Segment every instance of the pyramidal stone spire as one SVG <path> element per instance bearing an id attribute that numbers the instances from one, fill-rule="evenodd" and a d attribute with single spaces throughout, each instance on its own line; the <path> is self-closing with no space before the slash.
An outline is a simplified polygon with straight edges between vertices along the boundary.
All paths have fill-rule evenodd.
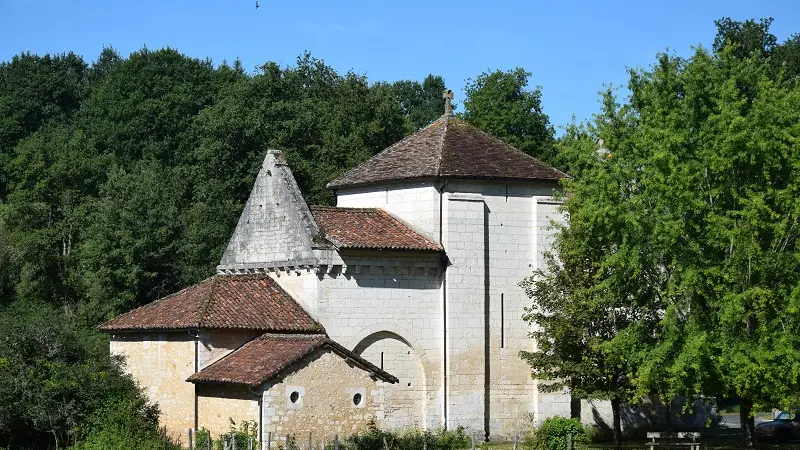
<path id="1" fill-rule="evenodd" d="M 320 236 L 320 231 L 280 150 L 269 149 L 234 232 L 217 269 L 221 272 L 299 266 L 315 266 L 318 262 L 319 251 L 328 247 Z"/>

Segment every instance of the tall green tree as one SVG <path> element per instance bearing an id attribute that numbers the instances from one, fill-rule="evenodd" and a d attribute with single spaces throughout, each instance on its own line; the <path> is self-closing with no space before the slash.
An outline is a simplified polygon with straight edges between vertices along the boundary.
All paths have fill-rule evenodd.
<path id="1" fill-rule="evenodd" d="M 532 90 L 528 88 L 530 73 L 519 67 L 505 72 L 501 71 L 485 72 L 479 75 L 473 80 L 468 80 L 465 89 L 466 97 L 464 104 L 463 118 L 480 129 L 514 146 L 520 150 L 545 162 L 549 162 L 554 159 L 554 128 L 550 123 L 549 118 L 543 111 L 541 101 L 542 95 L 541 86 Z"/>
<path id="2" fill-rule="evenodd" d="M 11 61 L 0 63 L 0 202 L 5 200 L 8 193 L 9 161 L 13 156 L 13 147 L 23 138 L 33 133 L 46 123 L 58 123 L 69 119 L 79 108 L 87 92 L 86 74 L 87 64 L 78 56 L 71 52 L 67 54 L 41 56 L 25 53 L 13 57 Z"/>
<path id="3" fill-rule="evenodd" d="M 770 57 L 755 53 L 743 58 L 734 45 L 713 53 L 700 48 L 688 59 L 662 54 L 651 69 L 631 71 L 629 103 L 619 106 L 606 99 L 607 110 L 596 119 L 594 136 L 602 138 L 609 153 L 602 159 L 603 170 L 576 171 L 574 180 L 568 182 L 565 206 L 571 229 L 559 235 L 556 256 L 561 265 L 543 274 L 545 285 L 554 283 L 570 261 L 592 265 L 589 291 L 609 295 L 596 297 L 599 306 L 609 305 L 635 319 L 618 330 L 606 349 L 624 357 L 624 365 L 636 398 L 657 394 L 667 401 L 678 394 L 692 399 L 699 395 L 741 398 L 742 445 L 753 447 L 753 408 L 795 405 L 800 398 L 800 341 L 796 337 L 800 329 L 800 277 L 797 232 L 800 144 L 800 86 L 773 72 Z M 599 253 L 594 246 L 580 247 L 588 238 L 610 243 Z M 565 144 L 575 153 L 586 152 L 587 143 Z M 581 301 L 581 288 L 565 306 Z M 583 159 L 572 166 L 590 167 Z M 586 277 L 576 276 L 578 289 Z M 587 223 L 592 235 L 581 232 Z"/>
<path id="4" fill-rule="evenodd" d="M 769 31 L 773 18 L 762 18 L 757 22 L 751 19 L 741 22 L 727 17 L 716 21 L 717 31 L 712 48 L 715 53 L 720 53 L 727 48 L 730 56 L 742 59 L 753 56 L 758 56 L 767 58 L 772 69 L 772 77 L 780 74 L 785 83 L 793 83 L 800 75 L 800 34 L 794 34 L 779 44 L 777 37 Z"/>
<path id="5" fill-rule="evenodd" d="M 392 89 L 404 115 L 406 135 L 426 126 L 439 117 L 444 113 L 444 99 L 442 95 L 446 89 L 443 77 L 430 74 L 421 82 L 414 80 L 402 80 L 392 83 Z"/>
<path id="6" fill-rule="evenodd" d="M 614 143 L 624 137 L 627 118 L 619 112 L 610 91 L 604 94 L 604 110 L 591 126 L 571 124 L 559 142 L 559 150 L 573 169 L 574 178 L 565 180 L 564 187 L 567 194 L 563 208 L 569 223 L 555 223 L 552 250 L 544 255 L 544 266 L 522 283 L 532 302 L 524 317 L 532 326 L 531 336 L 537 344 L 534 350 L 521 352 L 520 356 L 532 366 L 534 378 L 541 380 L 540 390 L 550 392 L 568 389 L 575 398 L 611 401 L 613 442 L 619 446 L 622 438 L 621 409 L 624 404 L 635 404 L 639 400 L 631 375 L 637 369 L 636 360 L 629 358 L 630 350 L 652 341 L 651 330 L 658 324 L 660 303 L 653 290 L 665 282 L 656 257 L 662 236 L 653 233 L 653 224 L 633 199 L 638 195 L 638 188 L 629 181 L 636 178 L 637 165 L 612 157 L 605 148 L 598 148 L 596 141 L 601 134 Z"/>

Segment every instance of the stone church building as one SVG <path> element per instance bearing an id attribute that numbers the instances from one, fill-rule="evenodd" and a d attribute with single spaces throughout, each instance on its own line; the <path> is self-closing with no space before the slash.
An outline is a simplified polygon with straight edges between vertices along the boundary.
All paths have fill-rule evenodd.
<path id="1" fill-rule="evenodd" d="M 552 235 L 551 220 L 561 220 L 553 194 L 565 174 L 447 114 L 427 127 L 397 143 L 327 185 L 336 193 L 337 207 L 307 206 L 280 151 L 270 149 L 215 275 L 201 283 L 120 316 L 100 327 L 111 336 L 111 352 L 125 357 L 129 371 L 161 409 L 163 422 L 176 436 L 193 427 L 207 427 L 215 434 L 228 430 L 231 421 L 251 420 L 259 424 L 259 435 L 314 432 L 317 436 L 346 435 L 374 420 L 384 428 L 461 426 L 484 437 L 510 436 L 528 418 L 538 421 L 553 415 L 571 416 L 569 394 L 542 394 L 518 351 L 532 348 L 528 325 L 521 318 L 530 301 L 518 283 L 539 267 Z"/>

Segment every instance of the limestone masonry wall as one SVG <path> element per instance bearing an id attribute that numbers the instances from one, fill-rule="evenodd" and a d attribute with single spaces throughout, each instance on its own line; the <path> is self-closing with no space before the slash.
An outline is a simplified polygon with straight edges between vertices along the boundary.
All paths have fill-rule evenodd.
<path id="1" fill-rule="evenodd" d="M 126 369 L 143 389 L 151 402 L 157 402 L 161 411 L 160 425 L 166 426 L 171 436 L 181 442 L 186 442 L 185 430 L 194 426 L 194 385 L 185 381 L 194 371 L 194 341 L 186 331 L 182 332 L 155 334 L 122 334 L 112 336 L 110 344 L 111 354 L 124 356 L 126 363 Z"/>
<path id="2" fill-rule="evenodd" d="M 200 340 L 198 348 L 198 355 L 199 371 L 235 350 L 247 342 L 263 333 L 259 332 L 236 330 L 216 330 L 206 331 L 200 333 Z"/>
<path id="3" fill-rule="evenodd" d="M 337 192 L 337 206 L 344 207 L 369 207 L 382 208 L 401 218 L 417 230 L 431 238 L 438 240 L 439 194 L 435 187 L 430 183 L 396 183 L 380 187 L 367 187 L 343 189 Z"/>
<path id="4" fill-rule="evenodd" d="M 351 277 L 321 276 L 316 294 L 320 320 L 334 339 L 355 345 L 363 340 L 370 340 L 370 345 L 363 346 L 363 355 L 378 365 L 382 352 L 386 370 L 414 374 L 414 363 L 387 362 L 387 356 L 396 354 L 389 340 L 374 339 L 369 334 L 384 330 L 398 334 L 394 342 L 408 342 L 411 354 L 419 354 L 425 380 L 423 423 L 429 427 L 443 424 L 445 411 L 443 405 L 444 329 L 442 281 L 447 276 L 448 338 L 448 426 L 462 424 L 475 431 L 484 431 L 488 427 L 493 435 L 509 435 L 521 428 L 531 417 L 538 422 L 550 415 L 570 415 L 570 397 L 565 394 L 540 394 L 527 364 L 518 357 L 519 351 L 532 348 L 528 326 L 521 318 L 530 302 L 519 283 L 542 264 L 542 253 L 551 247 L 553 232 L 550 219 L 562 220 L 553 196 L 554 184 L 484 182 L 452 180 L 445 186 L 442 227 L 442 239 L 450 264 L 444 273 L 412 288 L 415 292 L 405 292 L 400 285 L 412 281 L 385 269 L 394 259 L 388 256 L 372 263 L 383 268 Z M 352 207 L 382 207 L 438 239 L 439 231 L 439 192 L 430 183 L 407 183 L 346 189 L 338 192 L 338 205 Z M 404 407 L 415 408 L 416 403 L 403 401 Z M 405 424 L 417 421 L 408 413 Z"/>
<path id="5" fill-rule="evenodd" d="M 386 425 L 396 428 L 421 426 L 441 427 L 441 372 L 442 322 L 440 262 L 438 256 L 390 254 L 382 257 L 351 255 L 341 256 L 348 266 L 345 273 L 326 273 L 321 276 L 318 285 L 319 319 L 332 339 L 344 345 L 400 379 L 400 384 L 385 386 L 387 398 L 393 399 L 387 405 Z"/>
<path id="6" fill-rule="evenodd" d="M 318 439 L 331 438 L 335 433 L 342 437 L 366 428 L 370 420 L 383 421 L 383 382 L 373 380 L 366 371 L 350 365 L 339 356 L 326 349 L 321 349 L 311 355 L 297 365 L 278 383 L 265 385 L 263 395 L 263 414 L 264 436 L 270 431 L 275 436 L 284 436 L 288 433 L 294 434 L 302 441 L 310 433 Z M 356 393 L 360 396 L 360 404 L 353 404 Z M 298 392 L 293 403 L 292 392 Z"/>
<path id="7" fill-rule="evenodd" d="M 243 421 L 254 421 L 257 428 L 258 426 L 259 405 L 258 399 L 248 388 L 239 386 L 217 385 L 197 385 L 198 399 L 198 423 L 200 427 L 204 427 L 211 432 L 212 438 L 216 439 L 220 435 L 229 431 L 233 428 L 238 429 Z"/>

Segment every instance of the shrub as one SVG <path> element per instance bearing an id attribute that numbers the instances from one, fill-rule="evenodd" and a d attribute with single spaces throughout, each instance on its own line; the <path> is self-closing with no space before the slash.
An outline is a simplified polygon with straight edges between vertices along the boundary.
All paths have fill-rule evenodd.
<path id="1" fill-rule="evenodd" d="M 223 450 L 227 443 L 230 449 L 230 443 L 235 440 L 235 449 L 247 449 L 249 441 L 252 439 L 255 448 L 258 448 L 259 443 L 258 438 L 258 425 L 254 420 L 240 422 L 238 428 L 233 420 L 229 419 L 231 424 L 228 432 L 221 435 L 215 440 L 209 430 L 201 426 L 195 433 L 194 440 L 198 449 L 204 449 L 208 447 L 209 438 L 211 441 L 211 448 L 214 450 Z M 278 449 L 282 445 L 278 442 Z"/>
<path id="2" fill-rule="evenodd" d="M 568 434 L 572 434 L 574 443 L 582 443 L 587 441 L 587 436 L 585 428 L 578 419 L 571 419 L 555 416 L 546 419 L 534 432 L 531 439 L 526 442 L 528 446 L 536 449 L 547 450 L 567 450 Z"/>
<path id="3" fill-rule="evenodd" d="M 441 429 L 434 431 L 412 430 L 401 432 L 384 431 L 379 429 L 373 421 L 366 430 L 348 437 L 343 441 L 343 448 L 350 450 L 385 450 L 385 445 L 391 450 L 422 449 L 426 443 L 429 450 L 452 450 L 469 447 L 471 442 L 463 427 L 459 427 L 455 430 L 447 430 Z"/>
<path id="4" fill-rule="evenodd" d="M 140 399 L 111 400 L 103 407 L 94 412 L 90 418 L 86 427 L 85 438 L 72 447 L 72 450 L 106 450 L 110 449 L 119 450 L 181 450 L 179 446 L 170 441 L 164 441 L 158 429 L 157 420 L 158 410 Z"/>

